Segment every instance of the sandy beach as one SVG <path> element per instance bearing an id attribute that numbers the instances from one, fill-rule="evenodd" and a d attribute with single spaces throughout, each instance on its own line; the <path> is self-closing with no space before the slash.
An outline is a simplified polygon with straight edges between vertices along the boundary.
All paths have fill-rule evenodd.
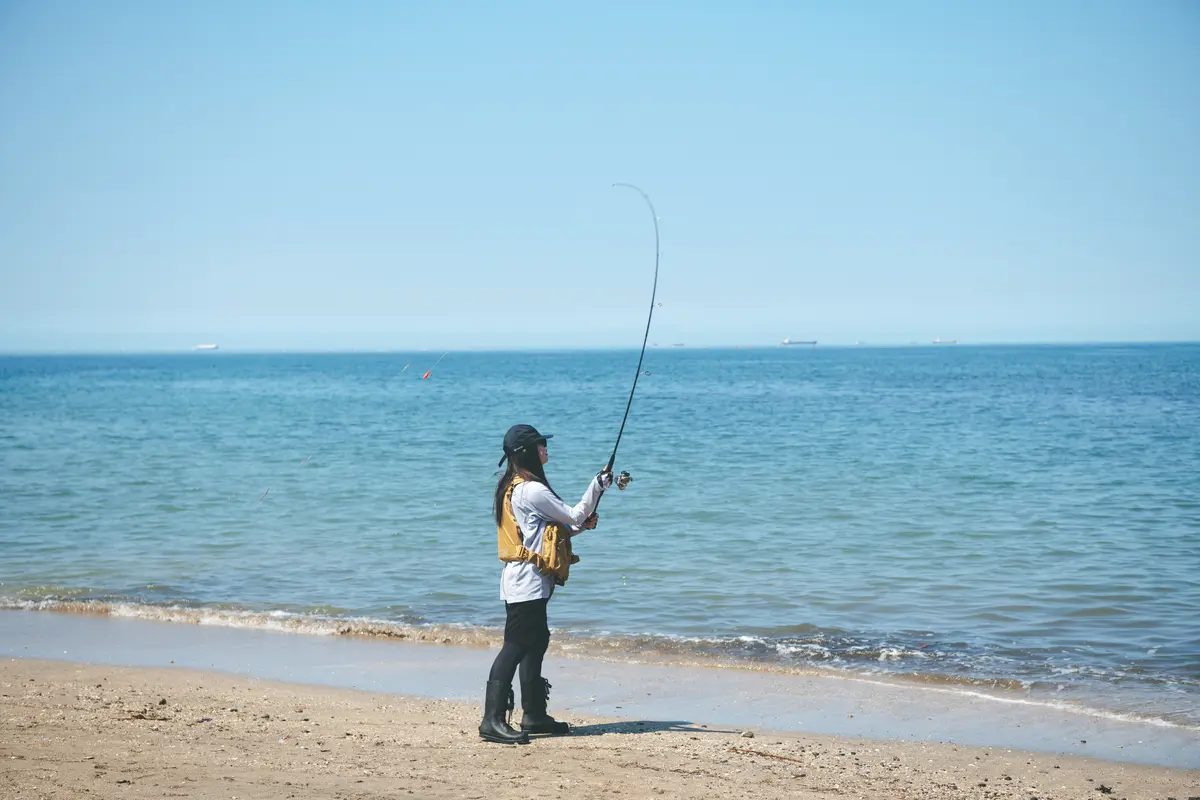
<path id="1" fill-rule="evenodd" d="M 993 798 L 1179 800 L 1200 796 L 1200 772 L 1001 749 L 753 731 L 752 738 L 735 729 L 570 715 L 576 734 L 515 747 L 485 744 L 476 737 L 479 708 L 474 704 L 261 680 L 198 670 L 107 666 L 29 659 L 5 659 L 0 666 L 0 793 L 6 798 L 161 798 L 381 798 L 385 797 L 530 798 L 563 796 L 818 798 Z"/>

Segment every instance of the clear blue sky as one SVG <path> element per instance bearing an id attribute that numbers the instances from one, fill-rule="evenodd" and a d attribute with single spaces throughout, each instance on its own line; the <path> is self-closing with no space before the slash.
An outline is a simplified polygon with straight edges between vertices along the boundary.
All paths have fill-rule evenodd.
<path id="1" fill-rule="evenodd" d="M 637 346 L 648 300 L 653 253 L 651 217 L 635 193 L 610 188 L 614 181 L 636 182 L 651 194 L 662 218 L 661 303 L 651 340 L 701 345 L 774 343 L 785 336 L 830 342 L 1156 340 L 1200 339 L 1200 4 L 1191 1 L 1131 2 L 590 3 L 193 3 L 0 0 L 0 350 L 166 348 L 216 341 L 226 348 Z"/>

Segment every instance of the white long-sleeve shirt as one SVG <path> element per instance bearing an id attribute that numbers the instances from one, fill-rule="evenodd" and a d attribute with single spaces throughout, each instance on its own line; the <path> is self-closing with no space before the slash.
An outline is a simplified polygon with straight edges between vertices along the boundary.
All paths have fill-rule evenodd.
<path id="1" fill-rule="evenodd" d="M 525 481 L 514 488 L 511 497 L 511 505 L 524 546 L 534 552 L 541 552 L 545 527 L 549 521 L 569 526 L 575 533 L 594 510 L 603 491 L 597 479 L 593 479 L 579 503 L 570 508 L 544 485 L 535 481 Z M 501 578 L 501 599 L 508 603 L 550 598 L 554 587 L 553 578 L 545 576 L 531 563 L 521 561 L 505 562 Z"/>

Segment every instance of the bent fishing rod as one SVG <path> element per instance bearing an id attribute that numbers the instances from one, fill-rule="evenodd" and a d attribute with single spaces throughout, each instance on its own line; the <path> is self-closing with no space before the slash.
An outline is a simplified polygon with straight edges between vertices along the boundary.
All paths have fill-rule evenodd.
<path id="1" fill-rule="evenodd" d="M 640 354 L 633 382 L 620 428 L 611 455 L 603 472 L 611 473 L 613 468 L 625 426 L 627 422 L 638 382 L 642 369 L 647 342 L 655 305 L 660 256 L 660 245 L 658 219 L 656 211 L 650 198 L 640 187 L 626 183 L 613 183 L 614 188 L 621 187 L 628 188 L 640 194 L 650 211 L 654 226 L 655 238 L 655 250 L 654 277 L 650 305 Z M 626 488 L 632 479 L 628 471 L 623 471 L 614 479 L 618 489 L 622 490 Z"/>

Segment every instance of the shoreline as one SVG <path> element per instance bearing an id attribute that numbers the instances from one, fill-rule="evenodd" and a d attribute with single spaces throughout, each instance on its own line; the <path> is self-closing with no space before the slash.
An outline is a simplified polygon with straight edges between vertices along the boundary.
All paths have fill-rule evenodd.
<path id="1" fill-rule="evenodd" d="M 537 739 L 528 746 L 495 745 L 478 740 L 479 702 L 451 701 L 275 681 L 186 668 L 110 666 L 9 657 L 0 661 L 0 693 L 5 701 L 0 719 L 0 797 L 92 797 L 374 798 L 408 796 L 439 798 L 532 798 L 564 796 L 822 798 L 1022 800 L 1083 800 L 1108 795 L 1129 800 L 1185 799 L 1200 791 L 1200 771 L 944 743 L 884 741 L 806 733 L 758 731 L 746 738 L 738 728 L 670 719 L 616 719 L 579 713 L 558 714 L 576 726 L 572 736 Z"/>
<path id="2" fill-rule="evenodd" d="M 692 640 L 629 634 L 613 634 L 601 637 L 552 629 L 551 656 L 636 665 L 729 670 L 853 681 L 889 686 L 910 687 L 982 697 L 998 703 L 1038 706 L 1096 718 L 1147 724 L 1200 732 L 1200 724 L 1172 720 L 1173 714 L 1160 711 L 1132 711 L 1104 703 L 1098 687 L 1071 687 L 1067 692 L 1036 691 L 1015 678 L 970 676 L 945 672 L 907 672 L 807 664 L 790 664 L 780 660 L 744 658 L 691 648 Z M 502 629 L 450 624 L 419 624 L 358 617 L 308 616 L 286 612 L 273 612 L 231 608 L 167 606 L 108 600 L 55 600 L 19 605 L 0 605 L 0 613 L 15 611 L 277 632 L 294 635 L 356 639 L 498 650 L 502 639 Z"/>
<path id="3" fill-rule="evenodd" d="M 1171 767 L 1200 768 L 1200 730 L 1164 727 L 1134 720 L 1098 718 L 1032 703 L 998 701 L 995 697 L 925 686 L 909 686 L 849 678 L 603 661 L 551 655 L 545 673 L 555 686 L 551 706 L 567 716 L 692 720 L 739 729 L 775 730 L 792 735 L 832 735 L 872 741 L 947 742 L 962 746 L 996 747 Z M 320 637 L 261 630 L 0 610 L 0 656 L 125 667 L 198 669 L 244 677 L 477 704 L 495 650 L 347 637 Z"/>

